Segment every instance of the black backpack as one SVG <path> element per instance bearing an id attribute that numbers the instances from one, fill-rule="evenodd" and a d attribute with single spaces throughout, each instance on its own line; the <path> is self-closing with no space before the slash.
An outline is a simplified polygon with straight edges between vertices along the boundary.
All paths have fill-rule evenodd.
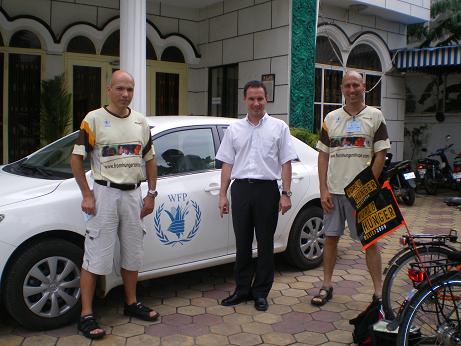
<path id="1" fill-rule="evenodd" d="M 354 343 L 355 343 L 361 346 L 368 346 L 373 344 L 372 339 L 373 329 L 373 325 L 380 320 L 384 318 L 384 314 L 382 308 L 382 303 L 380 299 L 374 299 L 370 305 L 362 312 L 355 318 L 350 320 L 349 323 L 354 326 L 354 330 L 352 334 Z"/>

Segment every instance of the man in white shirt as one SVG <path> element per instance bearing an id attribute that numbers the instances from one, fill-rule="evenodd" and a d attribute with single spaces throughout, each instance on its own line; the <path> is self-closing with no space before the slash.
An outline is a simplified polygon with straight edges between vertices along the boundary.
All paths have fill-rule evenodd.
<path id="1" fill-rule="evenodd" d="M 220 303 L 225 306 L 237 305 L 241 302 L 254 299 L 255 308 L 261 312 L 268 309 L 267 297 L 274 279 L 274 265 L 273 258 L 274 236 L 277 224 L 279 211 L 283 214 L 291 208 L 291 161 L 297 158 L 287 123 L 269 116 L 265 111 L 267 100 L 267 92 L 265 86 L 259 81 L 249 81 L 244 88 L 244 101 L 248 110 L 247 116 L 230 125 L 226 132 L 216 158 L 223 162 L 221 174 L 221 186 L 219 198 L 219 209 L 221 217 L 229 212 L 229 203 L 226 192 L 233 178 L 231 190 L 233 225 L 236 238 L 236 261 L 234 271 L 236 286 L 235 292 Z M 252 245 L 254 232 L 258 243 L 258 257 L 255 264 L 252 258 Z M 277 181 L 282 178 L 282 196 L 279 192 Z"/>

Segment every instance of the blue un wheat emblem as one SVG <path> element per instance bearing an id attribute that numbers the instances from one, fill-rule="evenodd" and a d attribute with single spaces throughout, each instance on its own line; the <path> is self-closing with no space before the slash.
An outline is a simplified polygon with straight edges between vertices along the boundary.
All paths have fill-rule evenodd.
<path id="1" fill-rule="evenodd" d="M 178 244 L 182 245 L 192 240 L 195 235 L 197 234 L 201 220 L 201 213 L 199 205 L 193 201 L 188 201 L 183 205 L 178 205 L 174 208 L 173 206 L 170 210 L 163 209 L 165 208 L 165 203 L 161 204 L 156 210 L 154 218 L 154 227 L 159 240 L 165 245 L 169 245 L 174 246 Z M 189 208 L 191 204 L 195 212 L 195 219 L 194 224 L 185 238 L 184 236 L 186 224 L 185 225 L 186 216 L 189 215 Z M 162 230 L 160 217 L 163 211 L 168 217 L 170 223 L 166 231 L 175 235 L 178 239 L 170 240 Z"/>

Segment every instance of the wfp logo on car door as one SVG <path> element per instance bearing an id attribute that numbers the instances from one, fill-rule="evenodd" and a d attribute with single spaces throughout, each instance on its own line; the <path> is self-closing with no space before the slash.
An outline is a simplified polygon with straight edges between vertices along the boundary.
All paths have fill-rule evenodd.
<path id="1" fill-rule="evenodd" d="M 201 213 L 200 206 L 194 201 L 189 199 L 186 193 L 174 194 L 168 195 L 169 203 L 162 203 L 157 209 L 154 216 L 154 226 L 155 232 L 160 242 L 165 245 L 175 246 L 176 245 L 183 245 L 191 241 L 198 232 L 201 220 Z"/>

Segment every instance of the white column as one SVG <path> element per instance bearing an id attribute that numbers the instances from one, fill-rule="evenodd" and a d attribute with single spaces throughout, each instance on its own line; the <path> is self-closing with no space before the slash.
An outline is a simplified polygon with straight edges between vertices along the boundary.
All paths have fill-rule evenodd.
<path id="1" fill-rule="evenodd" d="M 128 72 L 133 75 L 135 82 L 135 87 L 134 96 L 131 104 L 131 108 L 146 115 L 146 0 L 120 0 L 120 68 Z"/>

